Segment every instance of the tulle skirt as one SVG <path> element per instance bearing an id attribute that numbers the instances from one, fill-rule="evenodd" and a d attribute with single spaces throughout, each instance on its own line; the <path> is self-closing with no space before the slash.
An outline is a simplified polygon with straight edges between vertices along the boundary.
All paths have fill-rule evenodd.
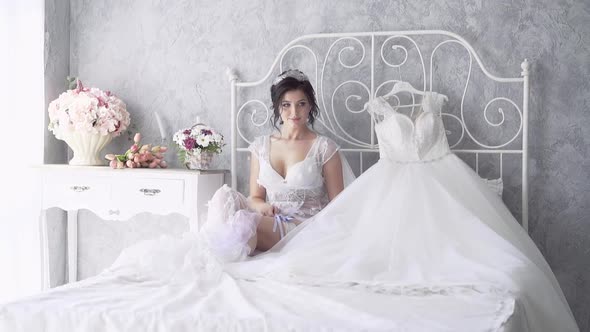
<path id="1" fill-rule="evenodd" d="M 258 278 L 316 287 L 357 289 L 384 294 L 503 294 L 514 297 L 524 309 L 528 326 L 533 331 L 578 331 L 577 326 L 566 300 L 548 264 L 536 246 L 496 194 L 458 157 L 452 154 L 437 161 L 424 163 L 399 163 L 382 160 L 368 170 L 317 215 L 292 232 L 269 252 L 248 262 L 227 266 L 226 270 L 236 278 Z"/>

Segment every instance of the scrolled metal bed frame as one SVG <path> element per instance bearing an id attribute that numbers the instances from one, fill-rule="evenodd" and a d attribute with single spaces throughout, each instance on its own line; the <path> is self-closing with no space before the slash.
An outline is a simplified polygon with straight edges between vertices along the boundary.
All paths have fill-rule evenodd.
<path id="1" fill-rule="evenodd" d="M 270 102 L 262 98 L 250 98 L 240 101 L 240 93 L 250 88 L 270 85 L 274 76 L 285 69 L 285 58 L 294 52 L 302 53 L 312 64 L 312 69 L 306 71 L 317 91 L 318 102 L 322 110 L 317 120 L 335 140 L 346 145 L 342 150 L 347 153 L 359 153 L 359 173 L 365 171 L 364 156 L 368 153 L 379 153 L 374 129 L 375 119 L 368 121 L 368 140 L 356 137 L 345 129 L 341 122 L 342 117 L 371 116 L 359 105 L 385 93 L 384 89 L 387 85 L 403 80 L 404 76 L 419 77 L 417 87 L 423 91 L 433 91 L 433 72 L 439 52 L 445 47 L 458 46 L 468 57 L 466 67 L 462 72 L 466 77 L 461 94 L 452 97 L 460 98 L 460 105 L 456 115 L 446 111 L 441 114 L 460 127 L 460 134 L 457 139 L 448 141 L 456 154 L 470 154 L 475 156 L 475 171 L 479 173 L 481 155 L 496 155 L 499 159 L 499 176 L 504 177 L 504 155 L 521 155 L 521 224 L 528 232 L 528 125 L 529 91 L 529 62 L 525 59 L 521 64 L 521 71 L 519 77 L 499 77 L 489 72 L 470 43 L 456 33 L 440 30 L 417 30 L 412 31 L 398 31 L 314 34 L 302 36 L 291 41 L 280 51 L 264 77 L 256 81 L 246 82 L 240 81 L 235 70 L 227 69 L 231 90 L 231 183 L 234 188 L 237 182 L 238 153 L 249 151 L 241 143 L 250 143 L 253 137 L 247 137 L 239 120 L 251 109 L 251 114 L 247 126 L 261 127 L 269 123 L 272 112 L 269 107 Z M 516 103 L 513 96 L 499 95 L 488 100 L 482 110 L 484 124 L 492 129 L 506 125 L 506 111 L 500 105 L 509 105 L 513 110 L 518 122 L 513 124 L 514 131 L 499 143 L 485 143 L 466 120 L 466 112 L 473 112 L 479 107 L 465 106 L 467 92 L 470 85 L 474 60 L 481 72 L 491 81 L 509 86 L 507 91 L 519 93 L 523 99 Z M 398 74 L 398 79 L 389 79 L 378 82 L 377 71 L 388 68 Z M 338 79 L 339 73 L 352 73 L 356 78 L 339 82 L 330 90 L 327 83 Z M 356 86 L 360 93 L 353 93 L 344 98 L 336 96 L 346 86 Z M 424 52 L 427 47 L 419 43 L 424 36 L 437 40 L 430 44 L 429 54 Z M 340 71 L 335 74 L 326 73 L 333 65 Z M 409 65 L 410 55 L 415 55 L 416 66 Z M 491 118 L 491 112 L 495 109 L 496 121 Z M 472 148 L 463 148 L 468 140 Z M 336 105 L 339 100 L 345 105 L 340 107 Z M 318 44 L 325 47 L 318 48 Z"/>

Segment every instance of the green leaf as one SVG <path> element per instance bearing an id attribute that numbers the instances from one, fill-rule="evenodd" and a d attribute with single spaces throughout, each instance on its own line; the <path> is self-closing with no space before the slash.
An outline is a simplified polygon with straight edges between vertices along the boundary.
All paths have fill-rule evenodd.
<path id="1" fill-rule="evenodd" d="M 179 160 L 181 163 L 185 163 L 186 161 L 187 153 L 186 155 L 186 150 L 179 149 L 177 153 Z"/>
<path id="2" fill-rule="evenodd" d="M 68 90 L 75 89 L 77 84 L 76 85 L 77 77 L 73 76 L 67 76 L 66 81 L 66 86 Z"/>

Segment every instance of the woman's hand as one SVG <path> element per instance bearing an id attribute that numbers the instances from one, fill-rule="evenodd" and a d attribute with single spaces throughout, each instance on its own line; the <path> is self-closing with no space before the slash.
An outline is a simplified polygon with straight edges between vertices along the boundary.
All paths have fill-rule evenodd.
<path id="1" fill-rule="evenodd" d="M 256 204 L 256 206 L 254 209 L 255 211 L 264 216 L 273 217 L 279 212 L 277 207 L 274 206 L 268 203 L 258 203 L 260 204 Z"/>

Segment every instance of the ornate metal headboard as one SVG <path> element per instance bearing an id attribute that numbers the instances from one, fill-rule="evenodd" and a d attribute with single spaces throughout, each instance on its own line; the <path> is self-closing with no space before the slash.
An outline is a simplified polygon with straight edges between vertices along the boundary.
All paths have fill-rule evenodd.
<path id="1" fill-rule="evenodd" d="M 528 123 L 529 65 L 526 59 L 521 64 L 522 72 L 516 77 L 498 77 L 488 71 L 473 48 L 465 39 L 451 32 L 439 30 L 401 31 L 316 34 L 302 36 L 288 43 L 279 53 L 263 79 L 251 82 L 240 82 L 234 70 L 228 70 L 231 88 L 231 184 L 236 187 L 238 179 L 238 153 L 248 151 L 246 147 L 263 127 L 270 130 L 271 108 L 268 90 L 274 77 L 286 68 L 300 68 L 307 74 L 316 90 L 320 113 L 317 129 L 338 141 L 345 153 L 359 156 L 352 163 L 360 174 L 376 159 L 378 147 L 374 130 L 375 121 L 364 109 L 364 104 L 373 98 L 387 93 L 387 87 L 398 81 L 406 81 L 423 91 L 439 91 L 449 96 L 449 102 L 443 113 L 449 143 L 453 151 L 473 166 L 478 175 L 483 172 L 506 179 L 516 173 L 505 171 L 506 160 L 516 157 L 519 178 L 520 196 L 504 197 L 505 201 L 520 200 L 520 212 L 523 227 L 528 231 L 527 135 Z"/>

